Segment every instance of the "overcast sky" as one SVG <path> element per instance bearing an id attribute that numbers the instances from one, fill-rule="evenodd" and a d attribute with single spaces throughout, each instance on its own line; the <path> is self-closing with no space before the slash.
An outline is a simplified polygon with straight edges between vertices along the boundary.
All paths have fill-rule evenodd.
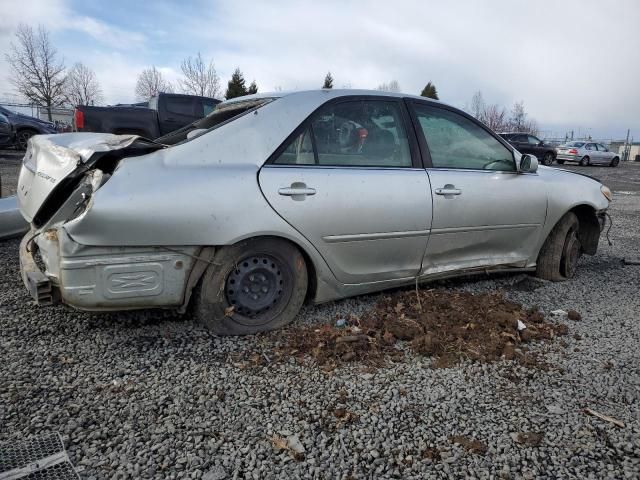
<path id="1" fill-rule="evenodd" d="M 332 71 L 335 87 L 371 88 L 395 78 L 405 93 L 418 94 L 429 79 L 436 84 L 441 100 L 462 108 L 469 103 L 474 91 L 481 90 L 487 102 L 508 105 L 520 100 L 548 135 L 572 130 L 591 133 L 595 137 L 624 137 L 627 127 L 640 140 L 640 0 L 539 0 L 531 2 L 513 0 L 459 1 L 303 1 L 271 0 L 262 2 L 214 0 L 151 1 L 119 0 L 0 0 L 0 99 L 6 99 L 14 92 L 7 79 L 8 67 L 4 58 L 18 23 L 42 24 L 52 32 L 52 39 L 68 66 L 80 60 L 95 71 L 109 103 L 133 101 L 136 78 L 141 69 L 155 64 L 171 80 L 177 79 L 181 60 L 200 51 L 204 57 L 213 59 L 224 86 L 235 68 L 239 66 L 248 82 L 256 80 L 260 91 L 319 88 L 327 71 Z"/>

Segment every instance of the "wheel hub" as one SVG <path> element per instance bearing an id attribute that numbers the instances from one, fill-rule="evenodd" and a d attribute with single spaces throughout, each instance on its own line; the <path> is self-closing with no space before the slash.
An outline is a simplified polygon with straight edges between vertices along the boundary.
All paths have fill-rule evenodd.
<path id="1" fill-rule="evenodd" d="M 572 231 L 568 236 L 565 244 L 564 255 L 564 274 L 567 278 L 571 278 L 574 276 L 581 251 L 581 245 L 579 240 L 575 231 Z"/>
<path id="2" fill-rule="evenodd" d="M 254 317 L 270 309 L 277 304 L 282 295 L 282 273 L 278 260 L 266 255 L 260 255 L 246 258 L 237 264 L 235 269 L 228 275 L 225 287 L 227 301 L 233 306 L 236 313 L 249 317 Z"/>

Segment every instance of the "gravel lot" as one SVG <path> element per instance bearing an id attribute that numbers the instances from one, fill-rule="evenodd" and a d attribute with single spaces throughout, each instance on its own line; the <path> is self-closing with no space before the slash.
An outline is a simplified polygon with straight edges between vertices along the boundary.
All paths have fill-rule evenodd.
<path id="1" fill-rule="evenodd" d="M 599 177 L 614 190 L 612 246 L 602 237 L 598 255 L 583 258 L 577 278 L 565 283 L 547 283 L 533 292 L 509 288 L 518 275 L 446 283 L 450 288 L 481 292 L 504 289 L 507 297 L 528 307 L 537 306 L 546 311 L 575 309 L 583 315 L 580 321 L 563 320 L 569 327 L 568 337 L 535 347 L 554 368 L 547 371 L 522 367 L 511 361 L 483 364 L 464 363 L 453 368 L 431 369 L 431 360 L 407 353 L 403 360 L 375 370 L 359 363 L 327 372 L 307 363 L 289 362 L 247 367 L 237 356 L 274 339 L 261 337 L 217 338 L 187 318 L 142 312 L 120 315 L 99 315 L 77 312 L 62 307 L 38 308 L 31 303 L 19 279 L 18 240 L 0 243 L 0 360 L 0 441 L 15 440 L 54 431 L 61 432 L 73 463 L 83 478 L 456 478 L 640 478 L 640 361 L 639 356 L 640 266 L 623 265 L 622 258 L 640 255 L 640 164 L 626 164 L 616 169 L 570 167 Z M 370 308 L 380 296 L 373 295 L 303 309 L 298 322 L 325 322 Z M 305 454 L 295 459 L 289 452 L 276 450 L 270 438 L 276 436 L 301 442 Z M 452 441 L 451 436 L 464 436 L 487 445 L 486 452 L 475 453 Z M 626 423 L 623 429 L 583 412 L 585 406 Z M 336 408 L 350 413 L 337 417 Z"/>

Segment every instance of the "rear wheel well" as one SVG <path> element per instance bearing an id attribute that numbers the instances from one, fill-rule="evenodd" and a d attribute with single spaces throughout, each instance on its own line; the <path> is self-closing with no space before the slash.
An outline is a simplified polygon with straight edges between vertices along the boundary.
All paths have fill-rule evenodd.
<path id="1" fill-rule="evenodd" d="M 579 222 L 579 237 L 584 253 L 591 255 L 596 253 L 599 241 L 600 233 L 600 224 L 594 208 L 588 205 L 579 205 L 569 210 L 575 214 Z"/>
<path id="2" fill-rule="evenodd" d="M 303 257 L 307 268 L 308 285 L 305 300 L 307 302 L 315 298 L 317 287 L 317 271 L 311 257 L 305 249 L 297 243 L 287 238 L 274 235 L 265 235 L 263 236 L 249 237 L 241 240 L 241 241 L 253 240 L 263 238 L 271 238 L 286 242 L 290 244 L 299 250 Z"/>

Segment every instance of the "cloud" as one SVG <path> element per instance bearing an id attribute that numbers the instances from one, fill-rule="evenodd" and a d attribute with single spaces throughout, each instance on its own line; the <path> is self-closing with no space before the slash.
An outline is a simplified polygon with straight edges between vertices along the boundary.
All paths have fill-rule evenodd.
<path id="1" fill-rule="evenodd" d="M 356 88 L 373 88 L 382 83 L 396 79 L 405 93 L 418 93 L 428 81 L 434 81 L 442 100 L 462 108 L 476 90 L 482 90 L 486 100 L 508 106 L 522 99 L 528 111 L 546 129 L 592 128 L 595 134 L 622 136 L 628 126 L 640 134 L 640 96 L 636 85 L 640 72 L 636 34 L 640 3 L 635 0 L 621 0 L 605 4 L 597 0 L 539 1 L 534 5 L 509 0 L 438 2 L 415 0 L 345 2 L 341 0 L 310 1 L 279 0 L 249 3 L 232 0 L 194 0 L 179 4 L 163 0 L 130 8 L 123 0 L 110 3 L 109 8 L 119 14 L 107 17 L 84 10 L 83 4 L 60 0 L 30 0 L 20 10 L 3 6 L 0 0 L 0 53 L 6 51 L 11 33 L 19 22 L 42 23 L 62 38 L 76 33 L 89 37 L 91 42 L 65 42 L 63 52 L 69 64 L 80 60 L 95 69 L 110 102 L 131 101 L 138 71 L 154 64 L 174 82 L 182 59 L 198 52 L 214 60 L 224 86 L 236 67 L 240 67 L 249 83 L 254 78 L 261 90 L 319 88 L 327 71 L 332 71 L 337 88 L 346 84 Z M 0 57 L 0 72 L 5 69 Z"/>

